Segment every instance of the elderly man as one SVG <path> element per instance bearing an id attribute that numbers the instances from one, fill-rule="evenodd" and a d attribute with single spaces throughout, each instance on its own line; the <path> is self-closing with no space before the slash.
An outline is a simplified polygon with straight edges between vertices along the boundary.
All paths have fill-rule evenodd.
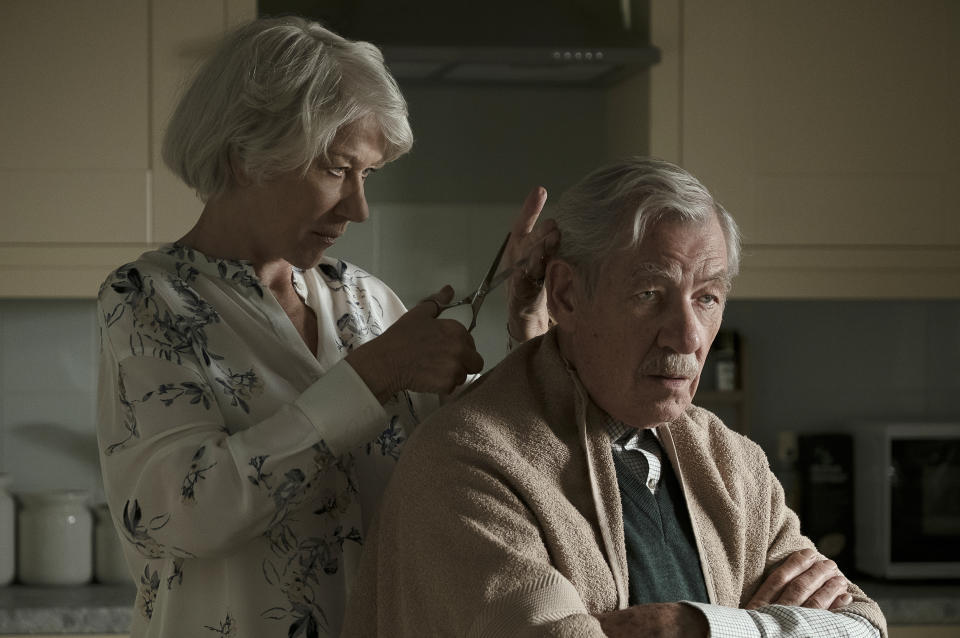
<path id="1" fill-rule="evenodd" d="M 547 301 L 556 325 L 549 333 L 514 350 L 502 363 L 421 426 L 411 438 L 389 486 L 376 530 L 366 541 L 360 577 L 348 613 L 346 636 L 876 636 L 887 633 L 880 609 L 851 583 L 832 610 L 806 600 L 812 585 L 801 595 L 778 595 L 778 588 L 817 559 L 758 445 L 726 428 L 716 416 L 691 404 L 708 350 L 720 327 L 726 298 L 740 259 L 736 223 L 693 176 L 668 162 L 635 158 L 594 172 L 563 196 L 555 218 L 562 234 L 558 255 L 547 266 Z"/>

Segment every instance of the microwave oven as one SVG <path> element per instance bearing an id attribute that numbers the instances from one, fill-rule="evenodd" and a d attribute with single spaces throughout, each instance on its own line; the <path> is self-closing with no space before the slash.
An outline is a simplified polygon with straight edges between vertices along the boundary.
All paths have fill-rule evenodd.
<path id="1" fill-rule="evenodd" d="M 854 452 L 855 563 L 858 570 L 882 578 L 923 579 L 960 577 L 960 423 L 901 423 L 859 423 L 853 428 Z"/>

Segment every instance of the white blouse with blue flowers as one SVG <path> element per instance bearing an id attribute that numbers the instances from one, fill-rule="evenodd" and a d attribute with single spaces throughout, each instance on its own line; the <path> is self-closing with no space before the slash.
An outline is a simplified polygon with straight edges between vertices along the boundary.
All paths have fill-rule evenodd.
<path id="1" fill-rule="evenodd" d="M 274 297 L 259 282 L 249 262 L 214 259 L 179 244 L 169 244 L 115 270 L 101 287 L 98 306 L 101 337 L 98 438 L 105 490 L 137 591 L 131 636 L 317 637 L 338 635 L 345 599 L 362 543 L 364 526 L 375 509 L 404 439 L 417 421 L 436 407 L 436 396 L 403 392 L 383 407 L 343 358 L 353 348 L 377 336 L 406 311 L 401 302 L 380 280 L 345 262 L 327 258 L 315 269 L 293 273 L 296 290 L 318 317 L 320 354 L 314 357 Z"/>

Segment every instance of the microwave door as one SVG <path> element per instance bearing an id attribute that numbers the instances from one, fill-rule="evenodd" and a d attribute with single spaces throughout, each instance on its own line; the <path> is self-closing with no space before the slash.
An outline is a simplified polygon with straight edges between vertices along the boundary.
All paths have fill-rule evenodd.
<path id="1" fill-rule="evenodd" d="M 891 527 L 890 559 L 892 563 L 960 562 L 960 494 L 960 441 L 915 440 L 895 439 L 891 441 L 890 513 Z"/>

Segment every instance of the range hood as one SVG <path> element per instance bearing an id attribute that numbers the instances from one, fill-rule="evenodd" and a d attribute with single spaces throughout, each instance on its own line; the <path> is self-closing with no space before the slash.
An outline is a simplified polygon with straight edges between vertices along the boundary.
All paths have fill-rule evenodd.
<path id="1" fill-rule="evenodd" d="M 570 87 L 611 85 L 659 61 L 659 50 L 649 43 L 649 0 L 259 0 L 260 15 L 295 14 L 314 19 L 349 39 L 370 41 L 379 46 L 392 73 L 404 84 L 481 84 Z"/>

